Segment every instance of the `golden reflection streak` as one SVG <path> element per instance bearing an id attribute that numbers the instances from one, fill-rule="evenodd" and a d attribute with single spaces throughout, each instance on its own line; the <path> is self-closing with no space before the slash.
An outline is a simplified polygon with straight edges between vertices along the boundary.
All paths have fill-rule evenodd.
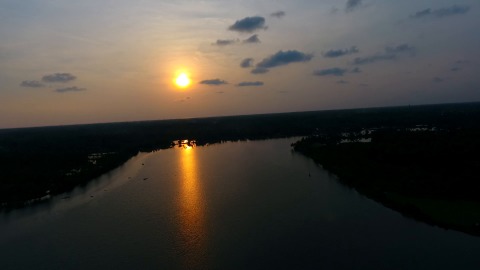
<path id="1" fill-rule="evenodd" d="M 206 232 L 204 218 L 204 202 L 197 169 L 195 148 L 189 146 L 181 149 L 180 160 L 180 183 L 181 187 L 179 199 L 180 213 L 179 217 L 180 225 L 181 249 L 184 254 L 186 267 L 190 269 L 198 269 L 205 265 L 205 256 L 206 252 L 205 241 L 205 236 Z"/>

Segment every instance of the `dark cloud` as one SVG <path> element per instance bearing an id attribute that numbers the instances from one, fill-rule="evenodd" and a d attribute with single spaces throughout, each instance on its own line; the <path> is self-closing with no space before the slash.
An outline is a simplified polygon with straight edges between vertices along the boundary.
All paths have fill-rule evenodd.
<path id="1" fill-rule="evenodd" d="M 241 32 L 246 32 L 248 33 L 253 32 L 260 29 L 264 29 L 266 28 L 265 23 L 265 17 L 255 16 L 253 17 L 247 17 L 243 19 L 239 20 L 238 20 L 232 25 L 228 28 L 229 30 Z"/>
<path id="2" fill-rule="evenodd" d="M 408 54 L 412 56 L 415 55 L 416 51 L 415 47 L 411 46 L 407 44 L 402 44 L 397 46 L 391 47 L 389 46 L 385 47 L 384 52 L 377 54 L 365 57 L 358 57 L 354 59 L 353 64 L 357 65 L 361 65 L 374 63 L 380 61 L 393 60 L 397 58 L 397 56 L 401 55 Z"/>
<path id="3" fill-rule="evenodd" d="M 252 75 L 253 74 L 264 74 L 269 72 L 269 69 L 261 67 L 257 67 L 251 70 Z"/>
<path id="4" fill-rule="evenodd" d="M 76 92 L 83 91 L 87 90 L 85 88 L 81 88 L 74 86 L 73 87 L 69 87 L 61 88 L 56 89 L 55 92 L 61 93 L 72 92 Z"/>
<path id="5" fill-rule="evenodd" d="M 444 81 L 442 78 L 438 77 L 435 77 L 431 80 L 436 83 L 440 83 Z"/>
<path id="6" fill-rule="evenodd" d="M 76 79 L 76 76 L 73 75 L 69 73 L 54 73 L 56 74 L 52 74 L 46 75 L 42 77 L 42 81 L 50 83 L 65 83 Z"/>
<path id="7" fill-rule="evenodd" d="M 348 0 L 346 4 L 345 11 L 348 12 L 352 11 L 358 7 L 362 4 L 362 0 Z"/>
<path id="8" fill-rule="evenodd" d="M 416 19 L 423 18 L 440 18 L 455 15 L 461 15 L 466 13 L 470 10 L 470 6 L 462 6 L 454 5 L 450 7 L 437 9 L 433 10 L 430 8 L 419 11 L 412 15 L 410 15 L 410 18 Z"/>
<path id="9" fill-rule="evenodd" d="M 302 62 L 306 62 L 310 61 L 313 57 L 313 55 L 312 54 L 308 54 L 294 50 L 290 50 L 288 51 L 280 51 L 271 56 L 264 59 L 259 63 L 257 64 L 257 68 L 273 68 L 278 66 L 287 65 L 291 63 Z"/>
<path id="10" fill-rule="evenodd" d="M 357 46 L 352 46 L 351 48 L 347 49 L 333 49 L 326 52 L 322 54 L 324 57 L 329 58 L 334 58 L 343 56 L 351 54 L 357 53 L 360 51 L 355 47 Z"/>
<path id="11" fill-rule="evenodd" d="M 366 57 L 358 57 L 354 59 L 353 63 L 356 65 L 361 65 L 373 63 L 380 61 L 387 60 L 391 60 L 395 58 L 395 55 L 381 54 L 377 54 L 379 55 L 375 55 Z"/>
<path id="12" fill-rule="evenodd" d="M 278 18 L 281 18 L 285 16 L 287 14 L 283 11 L 276 11 L 278 12 L 271 13 L 270 16 Z"/>
<path id="13" fill-rule="evenodd" d="M 248 38 L 244 40 L 243 39 L 243 43 L 259 43 L 261 42 L 260 39 L 259 39 L 257 34 L 255 34 L 253 35 Z"/>
<path id="14" fill-rule="evenodd" d="M 224 46 L 235 44 L 238 40 L 233 39 L 221 40 L 223 39 L 219 39 L 214 43 L 211 45 Z"/>
<path id="15" fill-rule="evenodd" d="M 173 101 L 175 102 L 183 102 L 181 103 L 189 101 L 191 98 L 192 97 L 184 97 L 186 98 L 183 98 L 179 99 Z"/>
<path id="16" fill-rule="evenodd" d="M 450 69 L 452 72 L 456 72 L 461 70 L 462 69 L 458 67 L 454 67 Z"/>
<path id="17" fill-rule="evenodd" d="M 414 54 L 415 52 L 415 47 L 413 47 L 407 44 L 403 44 L 393 47 L 387 46 L 385 49 L 385 53 L 388 54 L 394 54 L 407 53 Z"/>
<path id="18" fill-rule="evenodd" d="M 330 14 L 337 14 L 339 11 L 340 10 L 336 7 L 332 7 L 330 10 Z"/>
<path id="19" fill-rule="evenodd" d="M 253 66 L 253 63 L 254 59 L 252 58 L 246 58 L 241 61 L 240 66 L 243 68 L 248 68 Z"/>
<path id="20" fill-rule="evenodd" d="M 348 84 L 348 81 L 342 80 L 340 80 L 335 83 L 339 84 Z"/>
<path id="21" fill-rule="evenodd" d="M 229 84 L 226 81 L 218 79 L 211 79 L 209 80 L 204 80 L 199 82 L 200 84 L 211 85 L 218 85 Z"/>
<path id="22" fill-rule="evenodd" d="M 38 81 L 34 80 L 25 80 L 20 83 L 20 86 L 25 87 L 36 88 L 40 88 L 45 86 L 44 84 Z"/>
<path id="23" fill-rule="evenodd" d="M 263 86 L 264 84 L 263 82 L 259 81 L 256 81 L 252 82 L 241 82 L 237 84 L 238 87 L 242 87 L 255 86 Z"/>
<path id="24" fill-rule="evenodd" d="M 343 76 L 347 71 L 347 69 L 335 68 L 328 68 L 330 69 L 317 70 L 312 73 L 316 76 Z"/>
<path id="25" fill-rule="evenodd" d="M 362 72 L 360 68 L 356 67 L 354 68 L 349 72 L 354 73 L 361 73 Z"/>
<path id="26" fill-rule="evenodd" d="M 414 15 L 410 15 L 411 18 L 420 18 L 428 16 L 431 16 L 432 14 L 432 12 L 430 8 L 426 9 L 416 12 Z"/>

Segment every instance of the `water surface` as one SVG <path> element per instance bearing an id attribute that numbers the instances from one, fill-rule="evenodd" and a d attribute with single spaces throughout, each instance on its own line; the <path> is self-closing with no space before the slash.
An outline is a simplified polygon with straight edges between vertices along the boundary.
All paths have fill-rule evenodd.
<path id="1" fill-rule="evenodd" d="M 338 183 L 334 177 L 303 156 L 291 152 L 290 145 L 296 138 L 288 139 L 229 143 L 193 148 L 185 147 L 140 154 L 116 170 L 94 181 L 87 187 L 54 199 L 51 203 L 15 211 L 0 217 L 0 269 L 273 269 L 477 269 L 480 265 L 480 238 L 427 225 L 407 218 L 377 203 Z"/>

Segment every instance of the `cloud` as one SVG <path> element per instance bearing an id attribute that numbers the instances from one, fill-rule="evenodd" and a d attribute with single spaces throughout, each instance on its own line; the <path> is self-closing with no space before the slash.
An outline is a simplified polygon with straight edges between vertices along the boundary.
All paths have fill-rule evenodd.
<path id="1" fill-rule="evenodd" d="M 241 82 L 237 84 L 238 87 L 242 87 L 255 86 L 263 86 L 264 84 L 263 82 L 259 81 L 256 81 L 252 82 Z"/>
<path id="2" fill-rule="evenodd" d="M 388 47 L 390 46 L 385 47 L 385 53 L 390 54 L 410 53 L 413 54 L 415 53 L 415 48 L 407 44 L 402 44 L 395 47 Z"/>
<path id="3" fill-rule="evenodd" d="M 227 84 L 229 83 L 223 80 L 217 79 L 211 79 L 209 80 L 204 80 L 199 82 L 200 84 L 209 85 L 220 85 Z"/>
<path id="4" fill-rule="evenodd" d="M 354 73 L 361 73 L 362 72 L 360 68 L 356 67 L 354 68 L 349 72 Z"/>
<path id="5" fill-rule="evenodd" d="M 289 50 L 287 51 L 279 51 L 273 55 L 264 59 L 259 63 L 257 64 L 257 68 L 273 68 L 278 66 L 287 65 L 291 63 L 302 62 L 306 62 L 310 61 L 313 57 L 313 55 L 312 54 L 308 54 L 294 50 Z"/>
<path id="6" fill-rule="evenodd" d="M 259 39 L 257 34 L 255 34 L 253 35 L 248 38 L 244 40 L 243 39 L 243 43 L 259 43 L 261 42 L 260 39 Z"/>
<path id="7" fill-rule="evenodd" d="M 411 46 L 407 44 L 402 44 L 397 46 L 391 47 L 389 46 L 385 47 L 384 52 L 377 54 L 365 57 L 358 57 L 354 59 L 353 64 L 357 65 L 361 65 L 374 63 L 380 61 L 392 60 L 396 59 L 397 56 L 404 54 L 409 54 L 413 56 L 414 55 L 416 51 L 415 47 Z"/>
<path id="8" fill-rule="evenodd" d="M 230 31 L 245 32 L 250 33 L 260 29 L 266 29 L 265 22 L 265 17 L 255 16 L 253 17 L 247 17 L 243 19 L 239 20 L 238 20 L 232 25 L 227 29 L 232 30 Z"/>
<path id="9" fill-rule="evenodd" d="M 326 52 L 322 54 L 324 57 L 329 58 L 334 58 L 343 56 L 351 54 L 357 53 L 360 51 L 355 47 L 357 46 L 352 46 L 351 48 L 347 49 L 333 49 Z"/>
<path id="10" fill-rule="evenodd" d="M 44 84 L 38 81 L 34 80 L 25 80 L 20 83 L 20 86 L 25 87 L 36 88 L 40 88 L 45 86 Z"/>
<path id="11" fill-rule="evenodd" d="M 261 67 L 257 67 L 251 70 L 252 75 L 253 74 L 264 74 L 269 72 L 269 69 Z"/>
<path id="12" fill-rule="evenodd" d="M 187 96 L 187 97 L 174 100 L 174 102 L 183 102 L 181 103 L 189 101 L 191 98 L 192 97 Z"/>
<path id="13" fill-rule="evenodd" d="M 412 15 L 410 15 L 410 18 L 414 19 L 427 18 L 441 18 L 449 16 L 466 14 L 470 9 L 470 7 L 468 6 L 462 6 L 454 5 L 450 7 L 437 9 L 433 10 L 429 8 L 419 11 Z"/>
<path id="14" fill-rule="evenodd" d="M 331 8 L 329 13 L 332 14 L 336 14 L 340 11 L 339 10 L 337 7 L 333 7 Z"/>
<path id="15" fill-rule="evenodd" d="M 362 0 L 348 0 L 346 4 L 345 11 L 348 12 L 352 11 L 359 7 L 362 3 Z"/>
<path id="16" fill-rule="evenodd" d="M 335 83 L 339 84 L 348 84 L 348 81 L 342 80 L 340 80 Z"/>
<path id="17" fill-rule="evenodd" d="M 428 16 L 431 16 L 432 14 L 432 12 L 430 8 L 426 9 L 416 12 L 414 15 L 410 15 L 410 18 L 420 18 Z"/>
<path id="18" fill-rule="evenodd" d="M 253 63 L 254 59 L 252 58 L 246 58 L 241 61 L 240 66 L 243 68 L 248 68 L 253 66 Z"/>
<path id="19" fill-rule="evenodd" d="M 462 70 L 460 69 L 462 68 L 456 67 L 452 67 L 450 70 L 450 71 L 455 72 Z"/>
<path id="20" fill-rule="evenodd" d="M 347 69 L 335 68 L 330 68 L 328 69 L 318 70 L 314 71 L 313 75 L 318 76 L 343 76 L 347 71 Z"/>
<path id="21" fill-rule="evenodd" d="M 50 83 L 65 83 L 76 79 L 76 76 L 73 75 L 69 73 L 54 73 L 56 74 L 52 74 L 46 75 L 42 77 L 42 81 Z"/>
<path id="22" fill-rule="evenodd" d="M 442 78 L 438 77 L 435 77 L 431 80 L 436 83 L 440 83 L 444 81 Z"/>
<path id="23" fill-rule="evenodd" d="M 56 89 L 55 92 L 61 93 L 72 92 L 76 92 L 83 91 L 87 90 L 85 88 L 81 88 L 74 86 L 73 87 L 69 87 L 61 88 Z"/>
<path id="24" fill-rule="evenodd" d="M 278 18 L 281 18 L 285 16 L 287 14 L 283 11 L 276 11 L 278 12 L 271 13 L 270 16 Z"/>
<path id="25" fill-rule="evenodd" d="M 233 39 L 221 40 L 223 39 L 219 39 L 214 43 L 211 45 L 224 46 L 231 45 L 237 42 L 238 40 Z"/>
<path id="26" fill-rule="evenodd" d="M 355 58 L 353 63 L 356 65 L 361 65 L 373 63 L 380 61 L 387 60 L 391 60 L 395 58 L 395 55 L 379 54 L 380 55 L 376 55 L 365 57 L 359 57 Z"/>

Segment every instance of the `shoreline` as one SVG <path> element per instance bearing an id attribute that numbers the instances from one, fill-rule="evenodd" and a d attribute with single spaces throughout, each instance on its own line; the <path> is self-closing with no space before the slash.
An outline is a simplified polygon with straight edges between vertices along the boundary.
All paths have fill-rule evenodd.
<path id="1" fill-rule="evenodd" d="M 454 135 L 448 131 L 401 132 L 397 131 L 386 135 L 373 134 L 371 143 L 358 142 L 338 143 L 330 142 L 314 137 L 306 138 L 294 144 L 294 150 L 312 159 L 326 170 L 336 175 L 339 181 L 387 207 L 397 211 L 404 215 L 425 223 L 447 229 L 452 229 L 480 237 L 480 200 L 475 193 L 480 184 L 476 179 L 476 170 L 480 165 L 480 159 L 476 154 L 480 149 L 477 137 L 480 130 L 456 130 Z M 450 152 L 464 154 L 449 156 Z M 425 145 L 423 139 L 429 140 L 429 145 Z"/>
<path id="2" fill-rule="evenodd" d="M 365 130 L 381 127 L 410 128 L 421 126 L 431 126 L 447 128 L 453 130 L 459 127 L 480 127 L 480 103 L 466 103 L 464 104 L 447 104 L 405 107 L 395 107 L 292 113 L 173 120 L 53 127 L 0 130 L 0 211 L 10 208 L 21 207 L 29 200 L 66 192 L 78 186 L 84 185 L 93 179 L 123 164 L 126 160 L 140 152 L 148 152 L 172 147 L 172 142 L 180 140 L 195 141 L 198 146 L 232 141 L 256 140 L 308 136 L 322 134 L 360 133 Z"/>

